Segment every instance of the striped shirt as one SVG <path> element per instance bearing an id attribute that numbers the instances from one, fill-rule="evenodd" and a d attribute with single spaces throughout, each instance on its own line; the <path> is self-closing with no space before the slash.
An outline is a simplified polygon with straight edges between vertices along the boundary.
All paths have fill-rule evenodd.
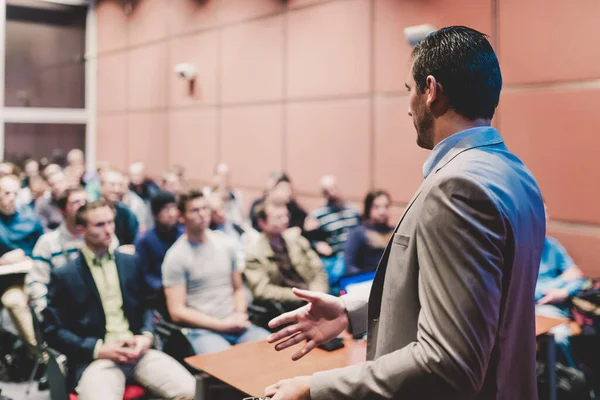
<path id="1" fill-rule="evenodd" d="M 324 235 L 325 240 L 333 250 L 333 254 L 335 255 L 343 251 L 345 243 L 349 236 L 350 229 L 360 223 L 360 217 L 358 212 L 353 208 L 345 206 L 340 207 L 331 205 L 326 205 L 316 209 L 311 212 L 311 216 L 318 220 L 320 227 L 319 229 Z"/>
<path id="2" fill-rule="evenodd" d="M 83 242 L 83 238 L 73 236 L 69 231 L 63 222 L 56 230 L 46 233 L 40 237 L 33 250 L 32 257 L 33 262 L 32 267 L 26 276 L 25 281 L 25 290 L 29 298 L 30 303 L 39 314 L 47 306 L 47 287 L 49 282 L 51 270 L 55 268 L 60 268 L 78 256 L 78 252 Z"/>

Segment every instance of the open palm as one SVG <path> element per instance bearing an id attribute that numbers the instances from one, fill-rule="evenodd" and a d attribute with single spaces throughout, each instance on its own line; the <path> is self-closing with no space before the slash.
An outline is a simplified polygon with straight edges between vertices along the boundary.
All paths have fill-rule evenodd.
<path id="1" fill-rule="evenodd" d="M 271 335 L 268 340 L 271 343 L 279 342 L 274 348 L 279 351 L 302 342 L 306 340 L 306 345 L 292 356 L 292 360 L 298 360 L 319 345 L 327 342 L 336 337 L 348 327 L 348 320 L 344 302 L 339 298 L 321 293 L 302 290 L 293 289 L 295 295 L 299 298 L 308 302 L 308 304 L 296 310 L 283 314 L 269 322 L 270 328 L 276 328 L 282 325 L 290 324 L 290 325 Z"/>

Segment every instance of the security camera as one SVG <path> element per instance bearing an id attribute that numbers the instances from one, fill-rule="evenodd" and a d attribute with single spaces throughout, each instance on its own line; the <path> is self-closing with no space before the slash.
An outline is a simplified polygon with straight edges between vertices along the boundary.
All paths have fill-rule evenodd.
<path id="1" fill-rule="evenodd" d="M 197 71 L 196 73 L 196 68 L 193 64 L 189 63 L 183 63 L 181 64 L 177 64 L 175 67 L 175 72 L 181 77 L 187 80 L 192 80 L 196 77 Z"/>
<path id="2" fill-rule="evenodd" d="M 409 26 L 404 29 L 404 35 L 406 39 L 409 43 L 411 47 L 415 46 L 421 41 L 427 37 L 431 33 L 436 31 L 436 29 L 433 25 L 429 24 L 422 24 L 424 25 Z"/>

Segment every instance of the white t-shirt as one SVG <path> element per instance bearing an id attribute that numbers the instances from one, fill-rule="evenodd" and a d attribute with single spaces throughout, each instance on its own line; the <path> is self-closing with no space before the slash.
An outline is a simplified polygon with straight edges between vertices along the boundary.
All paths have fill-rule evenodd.
<path id="1" fill-rule="evenodd" d="M 228 317 L 234 312 L 234 300 L 233 293 L 232 272 L 236 270 L 236 253 L 230 239 L 222 232 L 206 231 L 206 241 L 200 244 L 193 244 L 189 242 L 186 234 L 182 235 L 167 252 L 162 265 L 163 286 L 167 287 L 186 284 L 187 306 L 195 309 L 209 316 L 221 319 Z"/>

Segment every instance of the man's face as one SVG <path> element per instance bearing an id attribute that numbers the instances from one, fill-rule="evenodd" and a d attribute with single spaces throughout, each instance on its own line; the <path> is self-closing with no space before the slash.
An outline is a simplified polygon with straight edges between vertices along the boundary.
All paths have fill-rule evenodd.
<path id="1" fill-rule="evenodd" d="M 273 201 L 277 203 L 287 204 L 291 201 L 292 195 L 292 188 L 290 183 L 285 181 L 281 181 L 270 190 L 269 194 L 269 198 Z"/>
<path id="2" fill-rule="evenodd" d="M 104 248 L 108 249 L 112 239 L 115 230 L 114 213 L 110 207 L 106 206 L 87 211 L 87 223 L 84 229 L 84 236 L 86 243 L 95 248 Z"/>
<path id="3" fill-rule="evenodd" d="M 263 226 L 261 228 L 265 232 L 272 235 L 279 235 L 285 231 L 288 227 L 289 223 L 289 212 L 286 206 L 282 205 L 267 205 L 265 210 L 266 212 L 266 221 L 262 222 L 261 220 Z"/>
<path id="4" fill-rule="evenodd" d="M 102 195 L 109 203 L 113 204 L 117 202 L 122 200 L 124 192 L 123 191 L 123 179 L 120 174 L 109 172 L 103 176 L 101 190 Z"/>
<path id="5" fill-rule="evenodd" d="M 16 197 L 18 192 L 20 188 L 19 182 L 15 179 L 9 178 L 4 178 L 0 180 L 0 212 L 6 215 L 11 215 L 15 214 L 16 210 Z"/>
<path id="6" fill-rule="evenodd" d="M 156 217 L 157 222 L 162 226 L 170 228 L 176 225 L 179 215 L 179 211 L 177 208 L 176 203 L 169 203 L 163 207 Z"/>
<path id="7" fill-rule="evenodd" d="M 211 199 L 211 210 L 212 214 L 211 219 L 214 224 L 219 225 L 223 225 L 226 221 L 226 217 L 223 202 L 220 196 L 216 196 Z"/>
<path id="8" fill-rule="evenodd" d="M 380 195 L 374 199 L 370 213 L 369 217 L 372 222 L 376 224 L 387 224 L 389 220 L 389 201 L 388 197 L 384 195 Z"/>
<path id="9" fill-rule="evenodd" d="M 170 174 L 165 180 L 163 186 L 163 190 L 171 193 L 177 196 L 181 193 L 181 184 L 180 180 L 177 175 L 173 174 Z"/>
<path id="10" fill-rule="evenodd" d="M 67 181 L 63 172 L 56 172 L 49 176 L 47 181 L 51 191 L 54 197 L 57 198 L 66 190 L 67 186 Z"/>
<path id="11" fill-rule="evenodd" d="M 187 201 L 186 206 L 186 210 L 183 216 L 185 223 L 187 229 L 191 231 L 201 231 L 209 228 L 211 217 L 211 210 L 207 201 L 204 197 L 197 198 Z"/>
<path id="12" fill-rule="evenodd" d="M 39 164 L 35 161 L 29 161 L 25 166 L 25 174 L 30 177 L 39 175 Z"/>
<path id="13" fill-rule="evenodd" d="M 144 171 L 142 168 L 138 167 L 136 168 L 131 168 L 129 171 L 129 178 L 130 182 L 134 185 L 140 185 L 143 183 L 144 179 Z"/>
<path id="14" fill-rule="evenodd" d="M 64 212 L 66 217 L 69 221 L 74 222 L 75 220 L 76 213 L 87 201 L 87 193 L 83 190 L 71 193 L 67 201 Z"/>
<path id="15" fill-rule="evenodd" d="M 434 117 L 426 103 L 424 93 L 419 93 L 413 76 L 412 67 L 406 81 L 406 87 L 409 92 L 409 104 L 408 115 L 412 117 L 417 134 L 417 142 L 418 146 L 427 149 L 433 149 L 434 131 Z"/>

